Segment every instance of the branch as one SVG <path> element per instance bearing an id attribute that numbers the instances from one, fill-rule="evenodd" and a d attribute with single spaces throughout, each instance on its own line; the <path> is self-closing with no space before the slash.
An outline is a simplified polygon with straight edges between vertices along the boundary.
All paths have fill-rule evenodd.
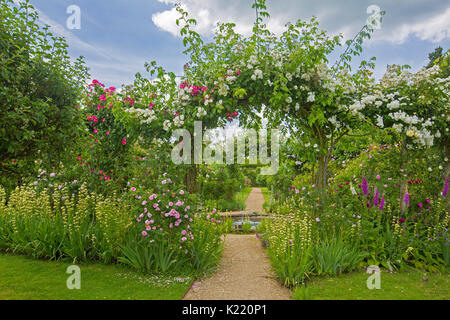
<path id="1" fill-rule="evenodd" d="M 356 135 L 347 134 L 346 136 L 355 137 L 362 137 L 369 136 L 372 134 L 368 133 L 370 134 Z"/>
<path id="2" fill-rule="evenodd" d="M 349 130 L 347 130 L 343 132 L 338 138 L 333 141 L 331 147 L 329 149 L 326 158 L 328 159 L 326 160 L 327 162 L 329 158 L 330 159 L 332 152 L 333 152 L 336 145 L 345 135 L 348 135 Z"/>

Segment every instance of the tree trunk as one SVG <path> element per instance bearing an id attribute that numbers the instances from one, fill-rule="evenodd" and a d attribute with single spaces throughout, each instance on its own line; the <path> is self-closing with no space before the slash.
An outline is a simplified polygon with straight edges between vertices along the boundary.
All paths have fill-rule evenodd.
<path id="1" fill-rule="evenodd" d="M 327 181 L 327 172 L 328 162 L 327 157 L 325 154 L 321 154 L 320 156 L 319 154 L 318 170 L 316 178 L 316 188 L 324 194 L 326 193 Z"/>
<path id="2" fill-rule="evenodd" d="M 197 178 L 198 170 L 197 165 L 193 165 L 189 166 L 187 172 L 185 176 L 185 183 L 187 191 L 192 194 L 197 192 L 198 190 Z"/>

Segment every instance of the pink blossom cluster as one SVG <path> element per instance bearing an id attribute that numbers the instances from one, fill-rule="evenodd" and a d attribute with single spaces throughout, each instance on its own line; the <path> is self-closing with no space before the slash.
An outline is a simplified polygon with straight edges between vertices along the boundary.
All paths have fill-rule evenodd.
<path id="1" fill-rule="evenodd" d="M 181 244 L 179 248 L 182 249 L 184 243 L 195 238 L 191 229 L 191 224 L 194 220 L 191 216 L 191 207 L 185 203 L 184 198 L 186 194 L 184 190 L 180 190 L 174 193 L 170 188 L 175 186 L 175 183 L 165 175 L 160 183 L 161 187 L 158 193 L 153 193 L 147 192 L 145 196 L 138 195 L 135 187 L 129 188 L 134 194 L 135 200 L 139 201 L 139 205 L 141 212 L 136 218 L 137 223 L 143 224 L 143 229 L 141 233 L 143 237 L 153 238 L 151 233 L 158 232 Z"/>
<path id="2" fill-rule="evenodd" d="M 78 159 L 77 159 L 80 163 L 80 165 L 88 168 L 91 173 L 99 174 L 101 176 L 101 180 L 108 181 L 112 180 L 111 179 L 111 177 L 106 174 L 103 170 L 98 170 L 94 168 L 90 167 L 90 165 L 88 162 L 84 162 L 82 159 L 82 157 L 78 157 Z"/>
<path id="3" fill-rule="evenodd" d="M 123 102 L 129 102 L 130 107 L 132 107 L 135 103 L 136 102 L 134 98 L 133 100 L 131 97 L 127 97 L 123 99 Z"/>
<path id="4" fill-rule="evenodd" d="M 231 122 L 232 122 L 234 118 L 237 118 L 239 114 L 238 111 L 235 111 L 231 113 L 227 113 L 228 121 Z"/>

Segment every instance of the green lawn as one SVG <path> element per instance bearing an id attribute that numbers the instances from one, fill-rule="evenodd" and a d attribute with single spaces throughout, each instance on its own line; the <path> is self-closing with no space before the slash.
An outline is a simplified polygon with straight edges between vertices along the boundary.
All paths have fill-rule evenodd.
<path id="1" fill-rule="evenodd" d="M 250 187 L 244 187 L 239 193 L 235 194 L 234 199 L 238 202 L 242 202 L 244 205 L 245 207 L 245 203 L 249 195 L 252 190 L 252 188 Z"/>
<path id="2" fill-rule="evenodd" d="M 360 272 L 329 278 L 318 278 L 314 279 L 308 284 L 306 288 L 297 289 L 294 293 L 295 299 L 316 300 L 450 300 L 449 281 L 449 274 L 426 274 L 420 271 L 395 273 L 382 272 L 380 280 L 381 289 L 368 290 L 366 281 L 370 275 Z M 424 281 L 427 277 L 429 281 Z"/>
<path id="3" fill-rule="evenodd" d="M 263 205 L 263 208 L 267 211 L 271 210 L 270 209 L 270 206 L 272 202 L 272 197 L 271 192 L 268 188 L 264 187 L 265 188 L 261 188 L 263 196 L 265 201 Z"/>
<path id="4" fill-rule="evenodd" d="M 97 264 L 79 265 L 81 272 L 81 290 L 71 290 L 67 288 L 66 282 L 70 274 L 66 274 L 66 268 L 72 264 L 66 263 L 35 260 L 21 256 L 0 254 L 0 300 L 89 300 L 93 299 L 98 300 L 178 300 L 182 298 L 189 288 L 191 280 L 187 278 L 146 276 L 129 270 L 119 266 L 108 266 Z"/>

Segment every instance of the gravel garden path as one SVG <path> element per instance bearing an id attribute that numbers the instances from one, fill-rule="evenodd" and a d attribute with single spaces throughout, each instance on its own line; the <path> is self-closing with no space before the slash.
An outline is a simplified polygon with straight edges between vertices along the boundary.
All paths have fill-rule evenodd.
<path id="1" fill-rule="evenodd" d="M 231 234 L 226 236 L 223 256 L 217 271 L 210 278 L 200 281 L 196 281 L 185 296 L 183 300 L 291 300 L 290 291 L 279 284 L 271 267 L 269 258 L 264 251 L 260 242 L 254 235 L 239 235 Z M 255 212 L 262 212 L 262 206 L 264 199 L 260 189 L 254 188 L 250 194 L 246 202 L 247 207 L 246 211 Z"/>
<path id="2" fill-rule="evenodd" d="M 246 207 L 245 211 L 248 213 L 259 213 L 259 214 L 263 213 L 264 195 L 263 197 L 262 190 L 259 188 L 253 188 L 248 197 L 246 200 Z"/>

